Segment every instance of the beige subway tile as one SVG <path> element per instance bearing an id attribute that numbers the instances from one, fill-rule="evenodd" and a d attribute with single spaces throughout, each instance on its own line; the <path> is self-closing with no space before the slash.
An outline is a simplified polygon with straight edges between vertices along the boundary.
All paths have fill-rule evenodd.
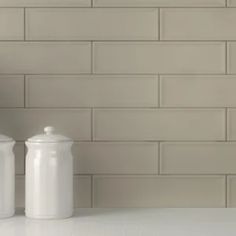
<path id="1" fill-rule="evenodd" d="M 0 0 L 0 7 L 73 7 L 87 7 L 91 6 L 91 1 L 93 0 L 55 0 L 57 1 L 53 0 Z"/>
<path id="2" fill-rule="evenodd" d="M 232 107 L 236 106 L 236 92 L 235 94 L 236 86 L 236 76 L 161 76 L 161 106 L 166 107 Z"/>
<path id="3" fill-rule="evenodd" d="M 227 70 L 229 74 L 235 74 L 236 72 L 236 42 L 228 42 L 227 49 Z"/>
<path id="4" fill-rule="evenodd" d="M 22 175 L 18 175 L 17 177 L 16 175 L 15 186 L 15 206 L 18 207 L 24 207 L 25 205 L 25 177 Z"/>
<path id="5" fill-rule="evenodd" d="M 221 176 L 167 176 L 163 177 L 147 176 L 96 176 L 94 179 L 94 206 L 97 207 L 225 207 L 225 178 Z"/>
<path id="6" fill-rule="evenodd" d="M 197 73 L 195 74 L 204 73 L 225 73 L 225 46 L 223 42 L 131 42 L 96 42 L 94 45 L 94 72 L 103 74 L 106 73 L 129 73 L 166 73 L 170 74 L 177 73 L 188 74 Z"/>
<path id="7" fill-rule="evenodd" d="M 230 8 L 196 8 L 188 9 L 190 8 L 179 9 L 167 8 L 161 10 L 161 39 L 166 40 L 236 40 L 236 34 L 234 22 L 236 21 L 236 9 Z"/>
<path id="8" fill-rule="evenodd" d="M 95 140 L 223 140 L 225 133 L 225 114 L 223 109 L 213 109 L 209 110 L 201 109 L 141 109 L 125 110 L 119 109 L 115 110 L 102 109 L 104 110 L 95 110 L 94 115 L 94 136 Z"/>
<path id="9" fill-rule="evenodd" d="M 15 161 L 15 170 L 16 174 L 24 174 L 25 164 L 25 158 L 24 143 L 22 142 L 17 142 L 14 147 Z"/>
<path id="10" fill-rule="evenodd" d="M 97 7 L 216 7 L 225 6 L 225 0 L 93 0 L 93 5 Z"/>
<path id="11" fill-rule="evenodd" d="M 57 130 L 57 132 L 62 133 L 76 140 L 90 140 L 91 136 L 91 113 L 89 109 L 65 109 L 61 110 L 57 109 L 0 109 L 0 128 L 1 132 L 12 137 L 16 140 L 24 140 L 32 136 L 43 132 L 43 127 L 50 125 L 54 126 Z"/>
<path id="12" fill-rule="evenodd" d="M 228 109 L 227 116 L 227 131 L 228 137 L 226 137 L 230 140 L 236 140 L 236 109 L 235 109 L 231 108 L 233 109 Z"/>
<path id="13" fill-rule="evenodd" d="M 32 107 L 153 107 L 158 106 L 158 80 L 156 76 L 27 76 L 27 106 Z"/>
<path id="14" fill-rule="evenodd" d="M 0 107 L 24 107 L 24 76 L 12 75 L 6 75 L 4 76 L 0 76 Z"/>
<path id="15" fill-rule="evenodd" d="M 218 142 L 205 143 L 201 142 L 197 143 L 188 142 L 186 143 L 161 143 L 161 154 L 160 169 L 161 173 L 166 174 L 231 174 L 236 173 L 236 143 Z"/>
<path id="16" fill-rule="evenodd" d="M 91 207 L 91 177 L 89 176 L 75 176 L 74 179 L 74 206 L 77 207 Z M 24 207 L 25 205 L 25 177 L 23 176 L 16 176 L 16 207 Z"/>
<path id="17" fill-rule="evenodd" d="M 55 43 L 43 42 L 0 42 L 0 69 L 1 73 L 37 74 L 38 73 L 42 74 L 43 73 L 89 73 L 91 70 L 91 46 L 89 42 L 60 42 Z"/>
<path id="18" fill-rule="evenodd" d="M 0 40 L 23 40 L 24 38 L 24 9 L 16 8 L 18 9 L 2 8 L 0 10 Z"/>
<path id="19" fill-rule="evenodd" d="M 92 198 L 91 193 L 92 186 L 91 185 L 91 177 L 89 176 L 75 176 L 74 179 L 74 206 L 78 208 L 78 207 L 87 208 L 91 207 Z"/>
<path id="20" fill-rule="evenodd" d="M 227 2 L 227 6 L 230 7 L 235 7 L 236 5 L 236 1 L 234 0 L 226 0 Z"/>
<path id="21" fill-rule="evenodd" d="M 227 176 L 227 207 L 235 208 L 236 206 L 236 175 L 230 175 L 232 176 Z"/>
<path id="22" fill-rule="evenodd" d="M 156 143 L 140 142 L 136 143 L 130 142 L 114 142 L 82 142 L 74 144 L 73 149 L 72 148 L 75 159 L 74 164 L 75 173 L 80 174 L 154 174 L 158 172 L 158 144 Z"/>
<path id="23" fill-rule="evenodd" d="M 55 9 L 49 8 L 48 9 L 42 8 L 29 8 L 26 12 L 26 38 L 32 40 L 153 40 L 158 39 L 158 9 L 153 9 L 149 8 L 139 9 L 105 8 L 88 8 L 84 9 L 72 8 L 60 8 Z"/>

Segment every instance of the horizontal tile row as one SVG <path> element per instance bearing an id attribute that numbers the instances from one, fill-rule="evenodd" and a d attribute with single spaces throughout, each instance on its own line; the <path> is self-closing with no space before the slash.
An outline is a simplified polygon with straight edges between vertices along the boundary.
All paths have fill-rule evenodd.
<path id="1" fill-rule="evenodd" d="M 129 74 L 133 73 L 150 74 L 162 73 L 175 74 L 177 73 L 184 74 L 194 73 L 199 74 L 209 74 L 214 73 L 224 74 L 226 70 L 225 66 L 225 56 L 226 52 L 225 43 L 221 42 L 131 42 L 95 42 L 93 49 L 93 72 L 99 74 Z M 68 74 L 91 73 L 91 42 L 0 42 L 0 71 L 4 74 Z M 233 73 L 236 69 L 236 43 L 229 43 L 228 62 L 229 60 L 229 73 Z"/>
<path id="2" fill-rule="evenodd" d="M 32 8 L 26 10 L 26 39 L 29 40 L 158 40 L 158 9 L 146 9 L 148 8 L 140 9 L 114 9 L 87 8 L 85 9 L 72 8 L 48 9 L 43 8 L 31 9 Z"/>
<path id="3" fill-rule="evenodd" d="M 107 141 L 112 140 L 116 141 L 135 140 L 200 140 L 204 141 L 209 140 L 225 140 L 225 109 L 132 109 L 99 109 L 94 111 L 93 128 L 93 136 L 94 140 Z M 92 127 L 91 126 L 91 109 L 0 109 L 0 131 L 12 137 L 17 140 L 24 140 L 36 133 L 42 132 L 43 128 L 46 124 L 55 126 L 61 132 L 71 137 L 76 140 L 91 140 Z M 236 137 L 236 110 L 230 110 L 228 115 L 229 119 L 229 136 L 233 141 Z"/>
<path id="4" fill-rule="evenodd" d="M 140 176 L 94 176 L 93 185 L 93 201 L 94 207 L 225 207 L 226 195 L 225 177 L 216 175 L 212 176 Z M 92 197 L 91 176 L 75 176 L 74 181 L 74 193 L 75 207 L 91 207 Z M 236 175 L 231 175 L 227 177 L 227 207 L 236 207 Z M 24 176 L 16 176 L 16 207 L 24 207 L 25 185 Z"/>
<path id="5" fill-rule="evenodd" d="M 74 206 L 76 207 L 80 207 L 84 208 L 91 207 L 91 200 L 92 202 L 91 193 L 92 186 L 91 185 L 92 181 L 90 176 L 75 176 L 74 179 Z M 25 178 L 26 177 L 18 175 L 20 176 L 16 176 L 16 207 L 24 207 L 25 203 Z"/>
<path id="6" fill-rule="evenodd" d="M 23 8 L 12 9 L 3 7 L 0 11 L 1 15 L 0 27 L 0 40 L 24 40 L 24 26 L 25 28 L 26 40 L 158 40 L 159 36 L 161 40 L 236 40 L 236 34 L 234 28 L 234 22 L 236 19 L 236 8 L 162 8 L 160 11 L 160 25 L 159 22 L 158 8 L 63 8 L 26 8 L 24 20 L 24 12 Z M 159 35 L 159 24 L 160 26 L 160 35 Z"/>
<path id="7" fill-rule="evenodd" d="M 93 197 L 94 207 L 225 207 L 226 198 L 225 200 L 226 193 L 225 177 L 221 176 L 146 176 L 95 176 L 93 182 L 94 186 L 93 193 Z"/>
<path id="8" fill-rule="evenodd" d="M 54 8 L 55 9 L 40 8 L 32 9 L 30 8 L 26 10 L 26 39 L 29 40 L 158 40 L 158 31 L 159 25 L 158 14 L 158 10 L 154 8 L 139 8 L 92 8 L 80 9 L 66 8 L 62 9 Z M 236 10 L 233 8 L 175 8 L 165 8 L 160 10 L 160 40 L 236 40 L 236 34 L 234 28 L 234 22 L 236 19 Z M 215 27 L 216 21 L 218 26 Z"/>
<path id="9" fill-rule="evenodd" d="M 72 148 L 72 152 L 74 157 L 74 174 L 157 174 L 159 168 L 161 174 L 198 174 L 236 174 L 236 142 L 164 142 L 160 144 L 160 152 L 158 142 L 75 142 Z M 15 147 L 16 161 L 16 174 L 24 174 L 24 143 L 17 143 Z M 160 166 L 159 163 L 159 157 L 160 159 Z"/>
<path id="10" fill-rule="evenodd" d="M 233 75 L 206 75 L 202 76 L 192 75 L 160 76 L 160 90 L 158 88 L 158 77 L 154 75 L 145 75 L 141 76 L 135 75 L 85 75 L 81 76 L 63 75 L 36 75 L 26 76 L 26 83 L 24 86 L 24 75 L 6 75 L 0 77 L 0 107 L 24 107 L 26 97 L 26 107 L 39 108 L 56 107 L 54 108 L 67 107 L 114 107 L 158 107 L 159 90 L 160 92 L 160 107 L 167 107 L 236 107 L 236 77 Z M 23 89 L 26 84 L 26 90 Z"/>

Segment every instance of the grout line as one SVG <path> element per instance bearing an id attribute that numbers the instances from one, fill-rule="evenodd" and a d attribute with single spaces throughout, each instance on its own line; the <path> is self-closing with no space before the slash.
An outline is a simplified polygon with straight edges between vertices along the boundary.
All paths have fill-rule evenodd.
<path id="1" fill-rule="evenodd" d="M 44 43 L 42 42 L 49 43 L 67 43 L 65 42 L 71 43 L 69 42 L 81 43 L 85 42 L 89 43 L 93 42 L 110 43 L 121 43 L 119 44 L 126 43 L 173 43 L 171 44 L 180 43 L 194 43 L 199 44 L 208 43 L 215 44 L 220 42 L 224 43 L 225 41 L 224 39 L 218 40 L 162 40 L 160 41 L 156 39 L 110 39 L 86 39 L 88 40 L 82 39 L 73 39 L 75 40 L 69 39 L 53 39 L 49 40 L 47 39 L 43 40 L 43 39 L 32 40 L 28 39 L 30 40 L 25 40 L 25 42 L 33 42 L 38 43 L 36 42 Z M 10 39 L 12 40 L 0 40 L 0 42 L 24 42 L 24 40 L 14 40 Z M 228 40 L 231 42 L 236 42 L 236 40 Z"/>
<path id="2" fill-rule="evenodd" d="M 93 57 L 94 51 L 93 53 L 94 44 L 92 40 L 91 43 L 91 56 L 90 54 L 91 58 L 91 75 L 95 74 L 94 73 L 94 68 L 93 70 L 94 65 L 93 67 L 94 61 Z"/>
<path id="3" fill-rule="evenodd" d="M 91 108 L 91 141 L 94 141 L 94 110 L 95 109 Z"/>
<path id="4" fill-rule="evenodd" d="M 26 108 L 26 75 L 24 75 L 24 108 Z"/>
<path id="5" fill-rule="evenodd" d="M 225 108 L 225 141 L 228 141 L 228 108 Z"/>
<path id="6" fill-rule="evenodd" d="M 28 6 L 24 5 L 20 6 L 0 6 L 0 9 L 10 8 L 14 9 L 15 7 L 16 9 L 23 8 L 30 8 L 28 9 L 37 8 L 45 8 L 43 9 L 49 8 L 62 9 L 60 8 L 73 9 L 86 9 L 97 8 L 116 9 L 123 9 L 127 8 L 140 9 L 140 8 L 147 9 L 151 8 L 152 9 L 157 8 L 161 8 L 166 9 L 164 8 L 170 9 L 168 8 L 179 9 L 183 9 L 181 8 L 188 9 L 202 9 L 206 8 L 215 9 L 225 8 L 225 4 L 221 6 L 162 6 L 158 5 L 154 6 L 94 6 L 93 1 L 91 0 L 91 2 L 90 6 L 80 6 L 76 5 L 66 6 L 48 6 L 44 5 L 40 6 Z M 229 8 L 236 8 L 236 6 L 233 6 Z"/>
<path id="7" fill-rule="evenodd" d="M 228 176 L 226 173 L 225 178 L 225 207 L 228 208 Z"/>
<path id="8" fill-rule="evenodd" d="M 94 175 L 91 175 L 91 208 L 94 208 Z"/>
<path id="9" fill-rule="evenodd" d="M 225 107 L 179 107 L 181 106 L 175 107 L 159 107 L 155 106 L 145 107 L 39 107 L 29 106 L 31 107 L 27 107 L 27 109 L 32 110 L 86 110 L 90 109 L 103 110 L 111 110 L 124 111 L 135 110 L 139 111 L 144 110 L 144 111 L 157 110 L 155 111 L 161 110 L 184 111 L 192 111 L 190 110 L 196 111 L 198 110 L 203 111 L 220 110 L 225 109 Z M 26 109 L 23 107 L 0 107 L 0 110 L 9 110 L 16 109 L 20 110 L 21 109 Z M 227 107 L 227 108 L 232 109 L 236 109 L 235 105 L 234 107 Z"/>
<path id="10" fill-rule="evenodd" d="M 24 8 L 24 27 L 23 25 L 24 29 L 24 41 L 26 41 L 26 8 Z"/>
<path id="11" fill-rule="evenodd" d="M 227 9 L 228 5 L 228 0 L 225 0 L 225 6 Z"/>
<path id="12" fill-rule="evenodd" d="M 161 78 L 159 74 L 158 76 L 158 108 L 162 107 L 161 106 Z"/>
<path id="13" fill-rule="evenodd" d="M 158 142 L 158 173 L 156 174 L 160 175 L 161 173 L 161 142 Z"/>
<path id="14" fill-rule="evenodd" d="M 226 40 L 225 42 L 225 72 L 226 76 L 228 73 L 228 44 Z"/>
<path id="15" fill-rule="evenodd" d="M 160 42 L 161 38 L 161 18 L 160 13 L 161 15 L 161 10 L 162 9 L 158 8 L 158 39 Z"/>

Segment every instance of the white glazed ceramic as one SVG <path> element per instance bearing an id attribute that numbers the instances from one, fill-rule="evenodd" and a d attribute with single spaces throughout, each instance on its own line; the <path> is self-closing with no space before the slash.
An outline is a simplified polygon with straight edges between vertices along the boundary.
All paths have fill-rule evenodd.
<path id="1" fill-rule="evenodd" d="M 43 134 L 32 137 L 26 143 L 28 150 L 26 158 L 26 193 L 25 212 L 27 217 L 41 219 L 52 219 L 67 218 L 73 215 L 73 157 L 71 153 L 71 148 L 73 141 L 65 136 L 54 134 L 54 127 L 46 127 Z"/>
<path id="2" fill-rule="evenodd" d="M 4 135 L 0 135 L 0 218 L 5 218 L 13 216 L 15 212 L 15 157 L 13 151 L 13 149 L 15 142 L 13 139 L 8 137 Z"/>

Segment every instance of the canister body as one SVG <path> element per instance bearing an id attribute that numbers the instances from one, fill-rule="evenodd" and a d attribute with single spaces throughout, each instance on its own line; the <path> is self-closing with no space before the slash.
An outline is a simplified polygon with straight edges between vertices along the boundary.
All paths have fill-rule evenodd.
<path id="1" fill-rule="evenodd" d="M 71 143 L 65 143 L 67 142 L 59 144 L 55 143 L 26 143 L 28 150 L 26 158 L 26 197 L 25 210 L 26 216 L 30 218 L 49 219 L 66 218 L 72 216 L 73 212 L 73 157 L 71 153 Z"/>
<path id="2" fill-rule="evenodd" d="M 14 142 L 5 142 L 1 143 L 0 144 L 0 218 L 5 218 L 13 216 L 15 212 L 15 159 L 13 151 Z"/>

